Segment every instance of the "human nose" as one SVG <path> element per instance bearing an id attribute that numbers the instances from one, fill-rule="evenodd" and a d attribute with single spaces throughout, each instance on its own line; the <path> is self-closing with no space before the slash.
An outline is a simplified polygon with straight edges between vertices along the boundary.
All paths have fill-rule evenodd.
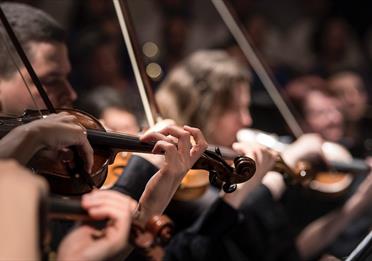
<path id="1" fill-rule="evenodd" d="M 77 94 L 76 92 L 68 81 L 66 81 L 64 87 L 64 92 L 63 92 L 66 98 L 67 101 L 68 99 L 68 102 L 74 102 L 77 98 Z"/>
<path id="2" fill-rule="evenodd" d="M 333 109 L 335 110 L 330 111 L 327 116 L 328 120 L 328 121 L 333 122 L 342 122 L 343 120 L 343 116 L 341 112 L 337 109 Z"/>
<path id="3" fill-rule="evenodd" d="M 242 124 L 242 125 L 247 127 L 251 126 L 252 122 L 252 118 L 250 112 L 246 109 L 242 109 L 240 115 L 240 120 Z"/>

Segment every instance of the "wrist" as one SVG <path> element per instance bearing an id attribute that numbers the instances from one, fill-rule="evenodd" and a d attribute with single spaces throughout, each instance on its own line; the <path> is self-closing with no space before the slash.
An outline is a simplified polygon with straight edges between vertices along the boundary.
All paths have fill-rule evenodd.
<path id="1" fill-rule="evenodd" d="M 33 153 L 34 154 L 43 149 L 47 147 L 42 136 L 40 128 L 31 123 L 32 124 L 27 124 L 22 126 L 21 131 L 21 137 L 23 137 L 23 140 L 26 141 Z"/>
<path id="2" fill-rule="evenodd" d="M 282 174 L 279 173 L 274 171 L 269 171 L 265 176 L 262 181 L 263 185 L 269 190 L 274 200 L 277 201 L 281 198 L 286 189 L 286 185 L 284 180 Z"/>

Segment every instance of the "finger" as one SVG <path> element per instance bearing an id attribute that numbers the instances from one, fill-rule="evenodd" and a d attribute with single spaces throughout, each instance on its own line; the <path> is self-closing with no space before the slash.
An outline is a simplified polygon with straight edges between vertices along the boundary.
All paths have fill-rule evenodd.
<path id="1" fill-rule="evenodd" d="M 191 127 L 189 126 L 184 126 L 184 129 L 190 133 L 193 138 L 195 142 L 195 144 L 192 148 L 190 152 L 191 160 L 194 163 L 202 154 L 207 148 L 208 146 L 208 144 L 203 134 L 200 129 Z"/>
<path id="2" fill-rule="evenodd" d="M 156 125 L 152 127 L 148 130 L 147 129 L 146 133 L 151 132 L 155 132 L 159 131 L 164 128 L 168 126 L 170 126 L 175 125 L 175 121 L 170 119 L 165 119 L 163 120 L 162 120 L 156 123 Z"/>
<path id="3" fill-rule="evenodd" d="M 235 151 L 239 154 L 245 155 L 246 156 L 252 158 L 254 157 L 254 145 L 251 144 L 246 142 L 242 143 L 238 142 L 240 143 L 233 143 L 232 147 L 234 151 Z"/>
<path id="4" fill-rule="evenodd" d="M 155 154 L 163 154 L 167 157 L 173 154 L 174 156 L 177 152 L 177 149 L 175 145 L 171 143 L 161 140 L 159 142 L 158 140 L 154 147 L 153 152 Z"/>
<path id="5" fill-rule="evenodd" d="M 106 190 L 98 190 L 83 195 L 82 199 L 82 203 L 83 207 L 90 207 L 99 205 L 110 204 L 115 204 L 120 206 L 122 204 L 128 201 L 133 201 L 135 205 L 135 201 L 129 197 L 123 194 L 116 191 L 110 190 L 104 191 Z"/>
<path id="6" fill-rule="evenodd" d="M 81 141 L 81 145 L 79 146 L 77 146 L 79 155 L 83 158 L 84 162 L 84 166 L 87 173 L 91 173 L 92 171 L 93 166 L 94 162 L 94 151 L 89 142 L 85 133 L 84 133 L 82 138 Z"/>
<path id="7" fill-rule="evenodd" d="M 85 128 L 81 125 L 73 124 L 74 125 L 69 124 L 65 124 L 67 130 L 68 127 L 70 129 L 70 133 L 74 136 L 70 142 L 70 144 L 65 144 L 66 146 L 77 145 L 79 156 L 81 156 L 84 161 L 84 165 L 85 169 L 88 173 L 91 173 L 94 162 L 94 151 L 89 142 L 87 137 L 87 133 Z"/>
<path id="8" fill-rule="evenodd" d="M 166 141 L 170 143 L 174 142 L 173 141 L 170 137 L 168 137 L 165 135 L 161 133 L 157 132 L 150 132 L 145 134 L 139 137 L 142 142 L 152 142 L 162 140 Z"/>
<path id="9" fill-rule="evenodd" d="M 243 144 L 239 143 L 235 142 L 237 143 L 233 143 L 232 147 L 234 151 L 235 151 L 239 154 L 247 155 L 245 154 L 247 154 L 243 148 Z"/>
<path id="10" fill-rule="evenodd" d="M 62 113 L 58 113 L 55 118 L 57 120 L 60 122 L 69 123 L 73 123 L 75 124 L 79 123 L 79 122 L 76 116 L 70 114 L 66 112 L 60 112 Z"/>
<path id="11" fill-rule="evenodd" d="M 111 218 L 116 219 L 124 214 L 123 212 L 128 211 L 132 214 L 136 205 L 132 199 L 126 196 L 114 193 L 110 194 L 106 194 L 94 193 L 86 198 L 85 196 L 82 202 L 82 206 L 90 213 L 92 213 L 94 218 Z"/>
<path id="12" fill-rule="evenodd" d="M 102 204 L 104 205 L 100 205 L 88 208 L 87 210 L 90 217 L 95 220 L 99 220 L 110 219 L 116 222 L 124 217 L 126 217 L 130 221 L 131 213 L 128 208 L 118 208 L 112 205 L 106 204 Z"/>
<path id="13" fill-rule="evenodd" d="M 184 155 L 188 157 L 190 156 L 190 147 L 191 149 L 190 133 L 179 127 L 175 126 L 168 126 L 159 132 L 165 135 L 170 135 L 177 138 L 178 140 L 178 151 L 182 154 L 180 155 Z"/>

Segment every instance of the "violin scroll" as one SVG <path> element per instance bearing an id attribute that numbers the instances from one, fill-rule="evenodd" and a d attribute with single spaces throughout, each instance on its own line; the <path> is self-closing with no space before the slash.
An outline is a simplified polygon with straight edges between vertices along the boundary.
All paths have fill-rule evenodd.
<path id="1" fill-rule="evenodd" d="M 234 160 L 234 164 L 236 168 L 229 166 L 217 149 L 216 152 L 207 150 L 203 154 L 199 160 L 194 164 L 193 169 L 203 169 L 209 171 L 209 177 L 210 183 L 214 186 L 219 189 L 223 189 L 227 193 L 233 192 L 236 188 L 236 184 L 242 183 L 250 179 L 254 174 L 256 170 L 256 166 L 254 160 L 248 157 L 244 156 L 237 156 Z"/>
<path id="2" fill-rule="evenodd" d="M 146 224 L 144 228 L 134 222 L 131 228 L 130 240 L 136 247 L 141 249 L 147 251 L 152 248 L 160 246 L 160 247 L 164 247 L 170 240 L 172 236 L 174 229 L 173 222 L 166 216 L 161 216 L 157 215 L 152 217 Z"/>

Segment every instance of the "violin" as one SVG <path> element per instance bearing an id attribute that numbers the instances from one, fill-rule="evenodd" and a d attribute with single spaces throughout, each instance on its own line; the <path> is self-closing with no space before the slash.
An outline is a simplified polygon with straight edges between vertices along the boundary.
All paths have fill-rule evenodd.
<path id="1" fill-rule="evenodd" d="M 101 187 L 106 178 L 108 165 L 112 163 L 116 154 L 121 151 L 151 153 L 155 145 L 155 142 L 149 143 L 141 142 L 137 136 L 128 135 L 120 133 L 111 133 L 106 131 L 99 121 L 92 116 L 84 112 L 72 109 L 61 109 L 56 112 L 66 111 L 75 116 L 80 124 L 86 128 L 88 139 L 94 150 L 94 163 L 91 174 L 87 176 L 82 173 L 70 173 L 70 169 L 66 165 L 74 165 L 74 157 L 69 158 L 62 154 L 57 157 L 50 157 L 50 155 L 39 153 L 32 158 L 29 165 L 33 170 L 46 178 L 53 193 L 65 195 L 79 195 L 90 191 L 95 187 Z M 206 150 L 197 161 L 192 168 L 195 169 L 203 169 L 209 172 L 209 178 L 212 184 L 228 193 L 236 190 L 236 184 L 244 182 L 250 179 L 255 174 L 255 162 L 250 158 L 243 156 L 239 156 L 234 159 L 234 168 L 226 163 L 218 151 L 212 151 Z M 19 125 L 27 123 L 40 118 L 39 111 L 32 111 L 28 110 L 21 117 L 0 117 L 0 138 Z M 46 111 L 40 111 L 44 116 L 50 113 Z"/>
<path id="2" fill-rule="evenodd" d="M 129 239 L 130 244 L 138 249 L 152 260 L 161 260 L 164 255 L 164 247 L 171 239 L 174 229 L 173 222 L 165 215 L 160 216 L 154 216 L 148 221 L 144 227 L 134 220 L 132 221 Z M 67 199 L 56 197 L 49 197 L 46 199 L 47 217 L 50 220 L 67 220 L 84 222 L 97 228 L 103 230 L 108 220 L 100 221 L 92 220 L 86 210 L 82 208 L 80 200 Z"/>
<path id="3" fill-rule="evenodd" d="M 287 183 L 294 185 L 300 185 L 305 188 L 323 194 L 336 196 L 346 191 L 353 181 L 353 175 L 358 174 L 368 174 L 371 170 L 368 164 L 359 159 L 353 159 L 348 151 L 339 144 L 328 142 L 324 142 L 322 146 L 322 155 L 313 155 L 298 161 L 293 168 L 289 167 L 285 162 L 280 154 L 275 163 L 273 170 L 281 173 L 284 177 Z M 282 153 L 290 145 L 279 141 L 277 136 L 260 131 L 248 129 L 241 129 L 237 135 L 237 140 L 244 142 L 256 142 L 272 150 Z"/>
<path id="4" fill-rule="evenodd" d="M 174 197 L 176 198 L 191 199 L 203 194 L 210 183 L 221 190 L 221 186 L 226 193 L 233 192 L 236 188 L 236 184 L 246 181 L 247 179 L 237 175 L 229 181 L 223 180 L 218 172 L 223 170 L 231 173 L 232 167 L 224 161 L 219 150 L 207 150 L 194 165 L 192 169 L 200 169 L 208 171 L 192 171 L 187 173 Z M 155 122 L 161 119 L 159 108 L 157 104 L 148 78 L 146 72 L 139 48 L 139 45 L 136 38 L 135 31 L 127 2 L 122 0 L 113 0 L 114 7 L 118 18 L 123 37 L 125 42 L 136 81 L 149 126 L 154 126 Z M 247 174 L 248 169 L 252 169 L 248 176 L 252 177 L 253 173 L 253 160 L 243 156 L 238 156 L 232 160 L 237 174 L 243 172 Z M 219 171 L 211 165 L 212 162 L 221 162 Z M 188 192 L 184 193 L 186 188 Z M 194 172 L 195 175 L 189 174 Z M 215 169 L 210 169 L 212 167 Z"/>
<path id="5" fill-rule="evenodd" d="M 325 142 L 323 148 L 323 153 L 326 159 L 308 160 L 304 162 L 299 162 L 295 170 L 290 170 L 285 164 L 283 160 L 279 158 L 276 165 L 279 171 L 287 173 L 286 176 L 296 177 L 313 190 L 328 194 L 337 194 L 346 190 L 352 182 L 353 177 L 350 173 L 368 173 L 371 169 L 364 161 L 352 159 L 348 151 L 337 144 L 333 143 Z M 305 133 L 297 121 L 288 104 L 290 104 L 282 93 L 268 67 L 264 62 L 252 43 L 247 32 L 244 28 L 243 24 L 238 20 L 237 16 L 229 2 L 225 0 L 210 0 L 223 20 L 244 55 L 279 111 L 293 135 L 298 138 Z M 272 135 L 266 135 L 262 132 L 256 132 L 256 141 L 265 140 L 266 145 L 275 146 L 283 148 L 284 144 L 280 144 Z M 238 140 L 242 140 L 239 136 L 243 138 L 246 134 L 239 133 Z M 333 156 L 341 154 L 345 157 L 341 159 Z M 320 166 L 321 168 L 316 171 L 314 170 Z M 320 164 L 321 160 L 324 163 Z"/>
<path id="6" fill-rule="evenodd" d="M 50 184 L 50 188 L 53 193 L 68 195 L 79 195 L 90 191 L 94 188 L 100 187 L 103 183 L 107 175 L 107 167 L 113 160 L 115 155 L 120 151 L 151 153 L 154 147 L 155 143 L 144 143 L 140 141 L 139 137 L 115 133 L 108 133 L 99 121 L 90 115 L 81 111 L 70 109 L 62 109 L 56 110 L 53 106 L 50 100 L 17 38 L 3 11 L 0 6 L 0 19 L 10 39 L 40 95 L 45 104 L 47 110 L 31 111 L 26 111 L 23 116 L 15 117 L 1 117 L 0 134 L 5 135 L 12 129 L 20 125 L 43 117 L 49 114 L 63 111 L 67 111 L 76 117 L 78 122 L 87 130 L 88 139 L 93 147 L 94 151 L 94 164 L 91 175 L 84 171 L 82 162 L 75 147 L 69 148 L 73 154 L 71 158 L 61 157 L 49 157 L 42 153 L 38 153 L 30 162 L 30 166 L 38 173 L 44 176 Z M 251 159 L 247 157 L 241 156 L 234 159 L 235 168 L 228 165 L 218 153 L 218 151 L 206 151 L 202 155 L 192 167 L 208 170 L 210 174 L 210 180 L 213 185 L 220 189 L 222 188 L 226 193 L 233 192 L 236 188 L 236 184 L 244 182 L 251 178 L 255 172 L 255 162 Z M 116 9 L 119 2 L 114 1 Z M 24 86 L 28 87 L 26 81 Z"/>
<path id="7" fill-rule="evenodd" d="M 128 152 L 121 152 L 116 155 L 116 156 L 113 163 L 112 164 L 108 166 L 108 173 L 105 181 L 103 185 L 102 186 L 103 189 L 107 188 L 111 188 L 117 181 L 123 173 L 123 172 L 125 168 L 128 164 L 129 159 L 131 158 L 132 154 Z"/>

